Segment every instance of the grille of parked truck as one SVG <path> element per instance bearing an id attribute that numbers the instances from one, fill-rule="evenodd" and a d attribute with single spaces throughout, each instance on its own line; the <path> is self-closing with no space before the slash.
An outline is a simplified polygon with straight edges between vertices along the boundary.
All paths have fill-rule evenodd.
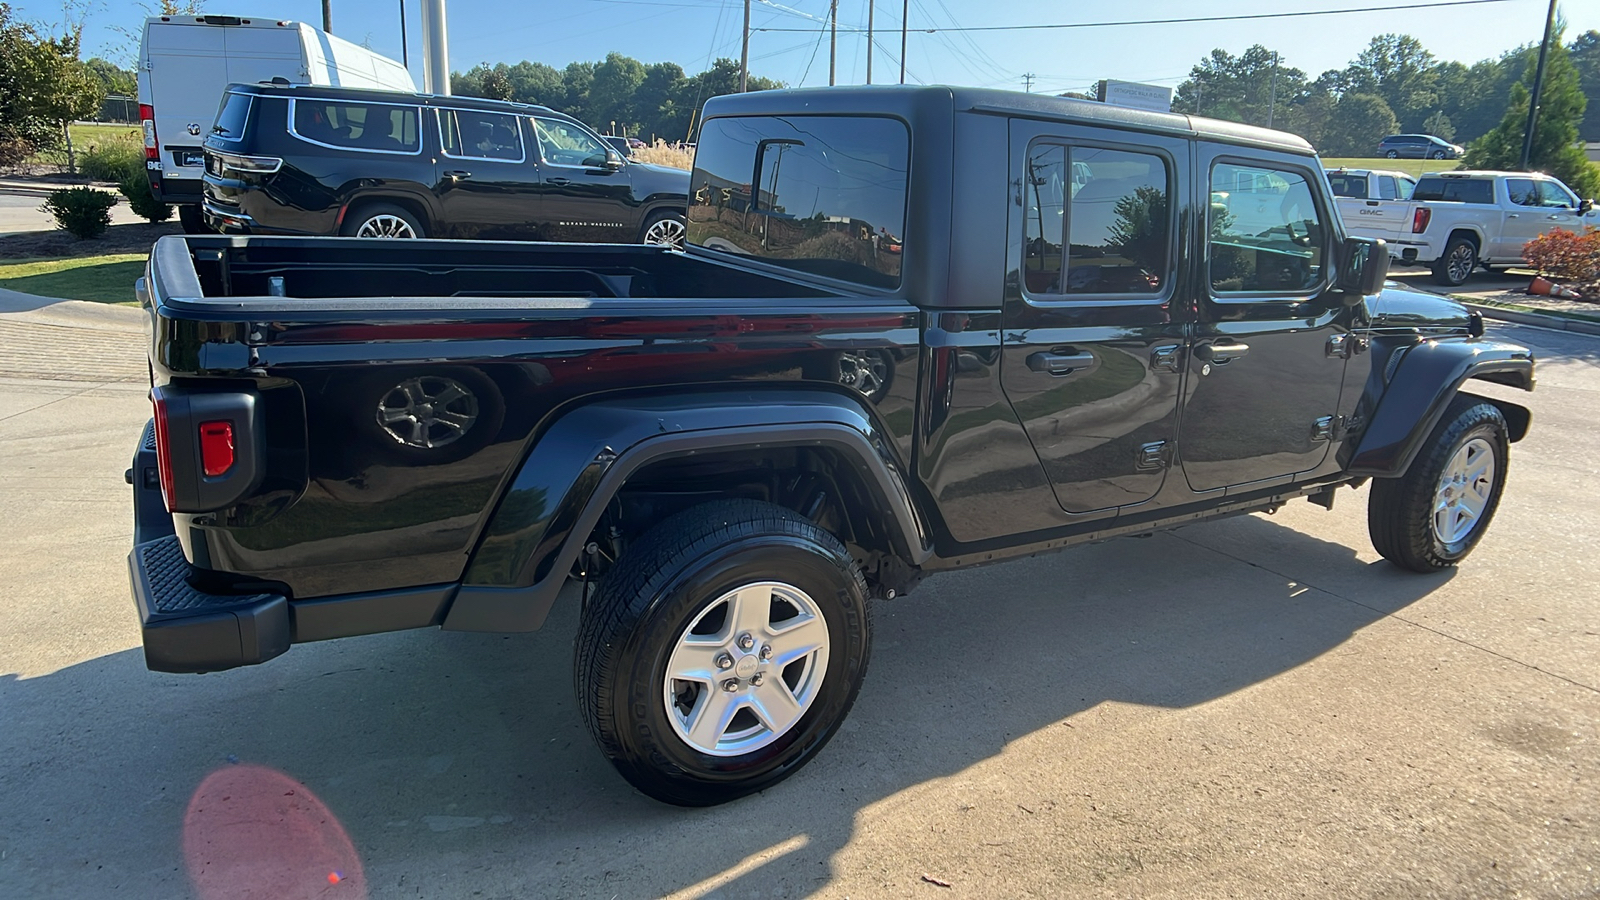
<path id="1" fill-rule="evenodd" d="M 877 87 L 759 92 L 708 102 L 689 195 L 685 247 L 262 237 L 165 237 L 155 247 L 139 296 L 150 317 L 153 417 L 135 457 L 136 544 L 128 560 L 149 668 L 202 673 L 265 662 L 303 643 L 414 627 L 509 633 L 539 629 L 557 604 L 580 605 L 573 674 L 579 709 L 600 750 L 637 789 L 671 804 L 712 805 L 776 784 L 813 760 L 845 720 L 869 669 L 874 605 L 918 603 L 914 589 L 928 575 L 1308 500 L 1331 510 L 1344 491 L 1370 483 L 1368 527 L 1376 549 L 1401 569 L 1427 573 L 1459 564 L 1487 534 L 1505 483 L 1510 447 L 1530 429 L 1526 407 L 1472 391 L 1476 379 L 1532 390 L 1535 364 L 1527 348 L 1483 336 L 1483 320 L 1449 299 L 1385 285 L 1389 256 L 1381 241 L 1347 235 L 1313 148 L 1291 135 L 1241 125 L 1050 97 L 968 89 Z"/>

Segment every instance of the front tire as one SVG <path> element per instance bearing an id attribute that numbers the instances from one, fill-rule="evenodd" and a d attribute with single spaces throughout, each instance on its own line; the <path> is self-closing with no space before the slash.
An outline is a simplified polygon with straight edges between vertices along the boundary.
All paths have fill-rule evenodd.
<path id="1" fill-rule="evenodd" d="M 212 233 L 212 229 L 207 226 L 204 220 L 201 207 L 195 204 L 180 204 L 176 206 L 177 214 L 183 233 L 191 235 Z"/>
<path id="2" fill-rule="evenodd" d="M 1472 239 L 1462 236 L 1455 236 L 1448 241 L 1443 255 L 1431 267 L 1436 283 L 1452 287 L 1461 285 L 1469 279 L 1478 263 L 1477 246 Z"/>
<path id="3" fill-rule="evenodd" d="M 657 800 L 683 806 L 710 806 L 776 785 L 815 757 L 838 729 L 857 696 L 869 659 L 870 627 L 866 585 L 850 554 L 838 539 L 798 513 L 761 501 L 734 499 L 706 503 L 667 518 L 627 549 L 583 612 L 575 658 L 575 688 L 584 720 L 603 753 L 632 785 Z"/>
<path id="4" fill-rule="evenodd" d="M 1457 395 L 1404 477 L 1374 480 L 1368 506 L 1369 532 L 1373 545 L 1382 556 L 1402 568 L 1424 573 L 1456 565 L 1471 552 L 1488 528 L 1503 492 L 1509 448 L 1506 423 L 1498 407 L 1474 397 Z"/>

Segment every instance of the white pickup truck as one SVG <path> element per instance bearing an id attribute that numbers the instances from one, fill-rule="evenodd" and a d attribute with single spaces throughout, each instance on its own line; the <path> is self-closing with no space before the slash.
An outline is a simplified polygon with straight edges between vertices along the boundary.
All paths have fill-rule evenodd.
<path id="1" fill-rule="evenodd" d="M 1600 216 L 1589 199 L 1581 200 L 1558 179 L 1538 173 L 1490 171 L 1453 171 L 1422 175 L 1407 196 L 1397 184 L 1391 199 L 1370 188 L 1367 197 L 1340 197 L 1338 205 L 1347 233 L 1386 240 L 1391 254 L 1400 264 L 1429 266 L 1439 284 L 1454 286 L 1464 283 L 1478 266 L 1523 264 L 1522 247 L 1529 241 L 1557 227 L 1578 230 L 1587 225 L 1600 226 Z M 1352 182 L 1359 175 L 1382 186 L 1380 177 L 1399 174 L 1337 169 L 1329 172 L 1330 183 L 1336 178 Z"/>

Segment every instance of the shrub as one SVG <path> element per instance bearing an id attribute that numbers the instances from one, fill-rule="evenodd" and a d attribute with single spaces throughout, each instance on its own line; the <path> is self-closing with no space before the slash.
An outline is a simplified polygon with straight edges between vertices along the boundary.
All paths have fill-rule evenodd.
<path id="1" fill-rule="evenodd" d="M 90 180 L 97 181 L 121 183 L 133 175 L 143 176 L 145 169 L 144 149 L 141 141 L 136 140 L 129 135 L 106 139 L 84 151 L 78 159 L 80 173 Z"/>
<path id="2" fill-rule="evenodd" d="M 1581 234 L 1557 228 L 1528 242 L 1523 249 L 1523 256 L 1538 272 L 1555 282 L 1578 291 L 1587 299 L 1600 299 L 1600 229 L 1587 226 Z"/>
<path id="3" fill-rule="evenodd" d="M 166 222 L 174 212 L 171 206 L 157 201 L 153 195 L 148 178 L 141 165 L 139 169 L 119 181 L 119 191 L 128 200 L 130 207 L 134 213 L 152 223 Z"/>
<path id="4" fill-rule="evenodd" d="M 0 171 L 9 171 L 19 168 L 31 158 L 35 151 L 35 147 L 30 141 L 23 137 L 0 132 Z"/>
<path id="5" fill-rule="evenodd" d="M 110 210 L 118 201 L 115 195 L 92 188 L 79 187 L 52 191 L 40 208 L 53 216 L 58 226 L 80 239 L 96 238 L 103 234 L 110 225 Z"/>

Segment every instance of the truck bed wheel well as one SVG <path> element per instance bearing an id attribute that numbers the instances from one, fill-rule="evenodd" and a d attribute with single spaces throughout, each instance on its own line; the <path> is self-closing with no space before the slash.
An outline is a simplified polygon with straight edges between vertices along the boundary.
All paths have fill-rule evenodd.
<path id="1" fill-rule="evenodd" d="M 579 568 L 589 564 L 602 571 L 654 524 L 682 510 L 713 500 L 741 498 L 770 502 L 803 515 L 844 542 L 864 569 L 869 582 L 896 579 L 877 573 L 904 570 L 894 552 L 891 530 L 895 520 L 875 499 L 871 487 L 841 451 L 827 447 L 790 447 L 736 449 L 658 460 L 634 472 L 611 499 L 585 544 L 598 552 L 580 555 Z M 910 585 L 896 586 L 902 594 Z"/>

